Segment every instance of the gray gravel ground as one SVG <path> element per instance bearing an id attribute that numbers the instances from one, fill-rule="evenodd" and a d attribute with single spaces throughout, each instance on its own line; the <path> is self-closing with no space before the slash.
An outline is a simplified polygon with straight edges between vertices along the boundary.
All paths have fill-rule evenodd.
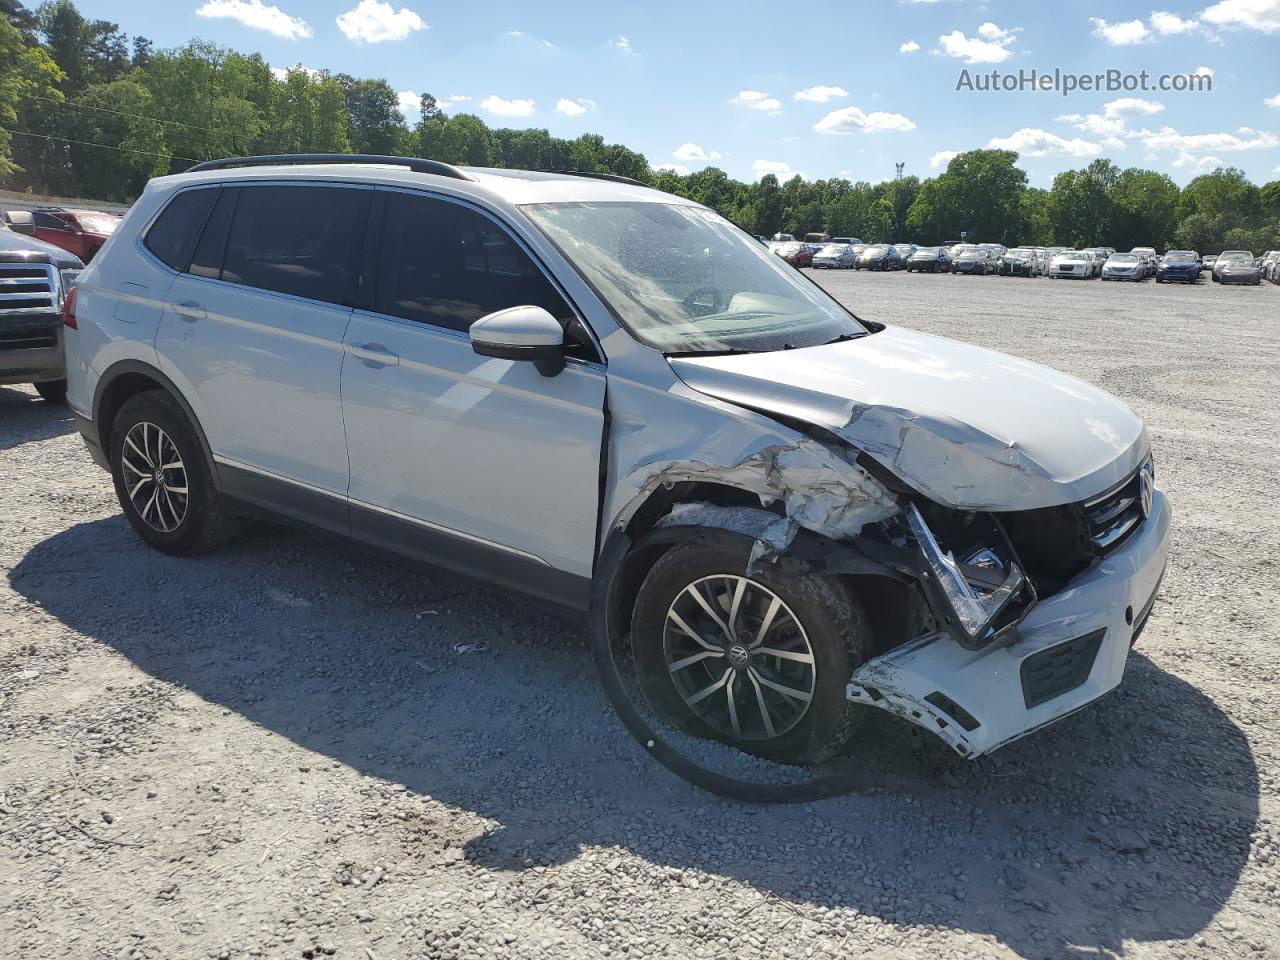
<path id="1" fill-rule="evenodd" d="M 865 316 L 957 337 L 1051 364 L 1112 389 L 1148 418 L 1160 476 L 1177 509 L 1172 569 L 1122 688 L 1085 711 L 980 761 L 964 764 L 935 751 L 931 771 L 909 756 L 905 731 L 886 715 L 868 724 L 860 757 L 876 790 L 797 808 L 755 808 L 714 800 L 671 778 L 628 740 L 600 694 L 578 627 L 467 584 L 427 577 L 287 531 L 260 526 L 228 548 L 198 560 L 175 560 L 143 548 L 119 514 L 107 477 L 92 466 L 66 416 L 25 389 L 0 387 L 0 957 L 65 958 L 737 957 L 1243 957 L 1280 955 L 1279 719 L 1277 470 L 1280 288 L 1129 286 L 1063 281 L 838 273 L 817 278 Z M 455 643 L 482 640 L 488 650 L 456 655 Z"/>

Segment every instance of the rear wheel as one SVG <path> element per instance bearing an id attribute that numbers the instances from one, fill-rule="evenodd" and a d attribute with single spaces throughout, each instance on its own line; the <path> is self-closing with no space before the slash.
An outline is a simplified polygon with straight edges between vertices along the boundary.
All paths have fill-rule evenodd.
<path id="1" fill-rule="evenodd" d="M 67 380 L 59 380 L 38 382 L 34 384 L 36 391 L 43 400 L 51 404 L 62 405 L 66 403 L 67 387 Z"/>
<path id="2" fill-rule="evenodd" d="M 214 483 L 211 467 L 193 426 L 177 402 L 163 391 L 148 391 L 128 399 L 120 409 L 113 424 L 109 453 L 113 479 L 121 507 L 133 528 L 144 541 L 163 552 L 179 555 L 199 554 L 223 543 L 235 532 L 235 519 L 227 510 Z"/>
<path id="3" fill-rule="evenodd" d="M 860 715 L 858 706 L 848 702 L 844 690 L 853 670 L 868 658 L 872 640 L 861 605 L 838 581 L 815 576 L 784 574 L 768 568 L 744 577 L 749 548 L 697 543 L 672 549 L 651 569 L 638 594 L 632 636 L 640 683 L 652 707 L 677 728 L 700 737 L 722 741 L 754 755 L 787 763 L 816 764 L 832 757 L 849 738 Z"/>

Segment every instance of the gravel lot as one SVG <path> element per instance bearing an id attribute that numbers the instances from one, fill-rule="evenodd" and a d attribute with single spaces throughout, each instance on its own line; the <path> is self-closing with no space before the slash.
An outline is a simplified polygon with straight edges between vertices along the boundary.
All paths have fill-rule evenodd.
<path id="1" fill-rule="evenodd" d="M 840 273 L 817 277 L 862 315 L 968 340 L 1057 366 L 1117 392 L 1146 417 L 1177 517 L 1172 566 L 1123 688 L 1062 723 L 972 764 L 933 751 L 933 770 L 911 758 L 904 729 L 886 715 L 868 723 L 863 759 L 880 788 L 836 800 L 790 808 L 746 808 L 697 793 L 642 756 L 602 699 L 579 627 L 460 582 L 424 576 L 275 527 L 256 527 L 229 548 L 198 560 L 175 560 L 143 548 L 120 515 L 106 475 L 94 468 L 66 416 L 24 388 L 0 389 L 0 956 L 17 958 L 628 957 L 1231 957 L 1280 956 L 1280 610 L 1280 515 L 1276 512 L 1280 289 Z M 456 654 L 454 644 L 484 640 L 487 651 Z"/>

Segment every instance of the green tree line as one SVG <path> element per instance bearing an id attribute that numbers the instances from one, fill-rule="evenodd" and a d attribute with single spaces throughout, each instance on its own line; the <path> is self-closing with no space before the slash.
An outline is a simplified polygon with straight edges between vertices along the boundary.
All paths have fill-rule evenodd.
<path id="1" fill-rule="evenodd" d="M 566 140 L 541 129 L 492 128 L 478 115 L 448 112 L 428 93 L 421 97 L 417 119 L 410 125 L 399 109 L 397 93 L 385 80 L 294 68 L 278 76 L 259 54 L 244 54 L 197 40 L 175 49 L 158 50 L 143 36 L 128 37 L 114 22 L 86 19 L 70 0 L 51 0 L 30 11 L 17 0 L 0 0 L 0 185 L 46 194 L 132 200 L 151 176 L 179 172 L 199 160 L 235 155 L 302 152 L 351 152 L 416 156 L 475 166 L 600 172 L 626 176 L 708 205 L 755 234 L 823 232 L 875 241 L 935 243 L 957 238 L 1014 244 L 1182 247 L 1203 250 L 1280 248 L 1280 180 L 1257 187 L 1239 169 L 1219 169 L 1195 178 L 1182 189 L 1166 175 L 1100 160 L 1057 176 L 1049 190 L 1029 187 L 1015 152 L 983 149 L 959 154 L 934 178 L 901 177 L 875 184 L 844 179 L 736 181 L 715 166 L 686 174 L 652 168 L 643 154 L 590 133 Z"/>

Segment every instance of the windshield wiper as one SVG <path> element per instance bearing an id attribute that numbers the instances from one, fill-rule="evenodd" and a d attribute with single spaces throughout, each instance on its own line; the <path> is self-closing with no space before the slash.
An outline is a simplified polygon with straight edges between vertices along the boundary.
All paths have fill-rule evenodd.
<path id="1" fill-rule="evenodd" d="M 732 347 L 718 349 L 706 350 L 664 351 L 664 356 L 669 358 L 718 356 L 748 354 L 756 352 L 748 349 Z"/>
<path id="2" fill-rule="evenodd" d="M 845 333 L 837 336 L 819 345 L 828 345 L 862 338 L 868 334 L 865 333 Z"/>

